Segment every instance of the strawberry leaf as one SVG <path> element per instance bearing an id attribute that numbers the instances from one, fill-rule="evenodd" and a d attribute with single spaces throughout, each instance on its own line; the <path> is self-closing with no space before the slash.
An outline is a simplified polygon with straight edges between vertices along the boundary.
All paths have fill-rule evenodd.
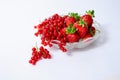
<path id="1" fill-rule="evenodd" d="M 70 17 L 74 17 L 77 21 L 80 17 L 78 13 L 68 13 L 69 18 Z"/>
<path id="2" fill-rule="evenodd" d="M 92 28 L 90 28 L 90 31 L 89 31 L 92 36 L 96 35 L 95 34 L 95 31 L 92 30 Z"/>
<path id="3" fill-rule="evenodd" d="M 79 24 L 82 25 L 83 28 L 86 23 L 81 19 L 80 18 Z"/>
<path id="4" fill-rule="evenodd" d="M 94 12 L 94 10 L 90 10 L 88 11 L 85 12 L 93 17 L 95 17 Z"/>
<path id="5" fill-rule="evenodd" d="M 66 28 L 66 34 L 72 34 L 76 32 L 76 30 L 73 26 L 72 24 Z"/>

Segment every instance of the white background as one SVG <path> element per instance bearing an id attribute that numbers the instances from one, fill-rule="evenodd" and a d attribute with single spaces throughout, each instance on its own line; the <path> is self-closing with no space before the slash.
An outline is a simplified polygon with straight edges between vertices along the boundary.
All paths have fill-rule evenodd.
<path id="1" fill-rule="evenodd" d="M 0 0 L 0 79 L 3 80 L 120 80 L 120 8 L 120 1 L 118 0 Z M 68 54 L 64 53 L 57 49 L 52 48 L 52 49 L 48 48 L 50 51 L 52 55 L 52 59 L 50 60 L 43 60 L 38 62 L 36 66 L 32 66 L 31 64 L 27 63 L 31 56 L 31 49 L 35 44 L 37 40 L 37 39 L 34 35 L 35 30 L 34 30 L 33 26 L 37 24 L 42 20 L 47 17 L 52 15 L 55 13 L 63 14 L 67 14 L 69 12 L 77 12 L 81 14 L 82 14 L 87 10 L 91 10 L 91 9 L 95 10 L 95 20 L 97 20 L 101 25 L 102 32 L 101 35 L 97 41 L 89 46 L 83 49 L 74 49 L 67 52 L 72 54 L 70 55 L 66 55 Z"/>

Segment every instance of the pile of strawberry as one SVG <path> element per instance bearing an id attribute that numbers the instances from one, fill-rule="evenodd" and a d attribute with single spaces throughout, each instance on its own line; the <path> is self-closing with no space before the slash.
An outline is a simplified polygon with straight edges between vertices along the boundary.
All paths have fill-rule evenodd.
<path id="1" fill-rule="evenodd" d="M 85 11 L 87 12 L 83 15 L 79 15 L 78 13 L 70 13 L 67 15 L 62 16 L 58 14 L 54 14 L 53 16 L 46 19 L 42 22 L 39 24 L 33 27 L 38 30 L 37 31 L 35 34 L 38 38 L 39 35 L 41 39 L 41 43 L 42 45 L 52 47 L 53 44 L 56 44 L 60 47 L 58 48 L 64 52 L 68 51 L 67 50 L 66 47 L 65 49 L 66 43 L 70 43 L 79 42 L 80 40 L 84 40 L 86 39 L 94 36 L 96 31 L 95 27 L 91 24 L 93 24 L 94 10 L 88 10 L 90 11 Z"/>

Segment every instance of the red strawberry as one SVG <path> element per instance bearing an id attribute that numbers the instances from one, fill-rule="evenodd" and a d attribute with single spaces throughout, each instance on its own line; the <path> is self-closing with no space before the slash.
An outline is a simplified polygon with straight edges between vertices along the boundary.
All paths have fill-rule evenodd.
<path id="1" fill-rule="evenodd" d="M 74 23 L 75 22 L 75 18 L 73 17 L 69 17 L 69 15 L 66 19 L 65 17 L 65 22 L 67 26 L 68 26 Z"/>
<path id="2" fill-rule="evenodd" d="M 90 10 L 85 12 L 88 14 L 86 14 L 81 17 L 83 20 L 83 21 L 87 23 L 88 27 L 91 27 L 93 22 L 94 12 L 94 10 Z"/>
<path id="3" fill-rule="evenodd" d="M 87 33 L 82 39 L 84 40 L 91 37 L 93 36 L 89 33 Z"/>
<path id="4" fill-rule="evenodd" d="M 76 22 L 77 21 L 81 18 L 80 17 L 78 13 L 69 13 L 68 15 L 75 18 Z"/>
<path id="5" fill-rule="evenodd" d="M 68 42 L 73 43 L 74 42 L 78 42 L 80 38 L 80 36 L 76 33 L 76 29 L 72 26 L 74 25 L 71 25 L 67 27 L 66 30 L 67 38 Z"/>
<path id="6" fill-rule="evenodd" d="M 68 42 L 72 43 L 77 42 L 79 41 L 80 37 L 77 33 L 72 33 L 74 34 L 68 34 L 67 37 Z"/>
<path id="7" fill-rule="evenodd" d="M 65 22 L 67 26 L 71 25 L 72 24 L 78 20 L 80 16 L 79 17 L 78 13 L 69 13 L 67 17 L 65 18 Z"/>
<path id="8" fill-rule="evenodd" d="M 74 23 L 74 28 L 76 28 L 78 33 L 79 33 L 80 37 L 83 38 L 86 34 L 88 32 L 88 28 L 84 21 L 82 19 L 78 22 Z"/>
<path id="9" fill-rule="evenodd" d="M 89 33 L 93 36 L 94 36 L 96 31 L 95 26 L 94 28 L 93 26 L 89 28 Z"/>

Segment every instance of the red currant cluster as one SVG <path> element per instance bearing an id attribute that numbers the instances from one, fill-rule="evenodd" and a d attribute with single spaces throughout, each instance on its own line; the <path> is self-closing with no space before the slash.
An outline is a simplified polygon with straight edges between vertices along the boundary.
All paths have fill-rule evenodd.
<path id="1" fill-rule="evenodd" d="M 42 58 L 47 59 L 51 59 L 51 54 L 50 56 L 49 51 L 42 46 L 40 48 L 36 47 L 33 47 L 32 50 L 32 56 L 30 60 L 29 59 L 29 63 L 35 65 L 37 61 L 41 60 Z"/>
<path id="2" fill-rule="evenodd" d="M 66 16 L 63 17 L 57 14 L 54 14 L 53 16 L 47 19 L 46 19 L 41 23 L 34 27 L 37 28 L 37 32 L 35 34 L 36 36 L 40 35 L 41 37 L 42 42 L 40 43 L 43 44 L 45 46 L 50 45 L 48 46 L 52 47 L 53 40 L 57 40 L 60 42 L 58 43 L 57 43 L 60 49 L 64 52 L 68 51 L 63 47 L 66 45 L 66 40 L 67 42 L 65 35 L 62 34 L 61 29 L 67 26 L 66 25 L 64 22 L 64 18 L 65 20 Z"/>

